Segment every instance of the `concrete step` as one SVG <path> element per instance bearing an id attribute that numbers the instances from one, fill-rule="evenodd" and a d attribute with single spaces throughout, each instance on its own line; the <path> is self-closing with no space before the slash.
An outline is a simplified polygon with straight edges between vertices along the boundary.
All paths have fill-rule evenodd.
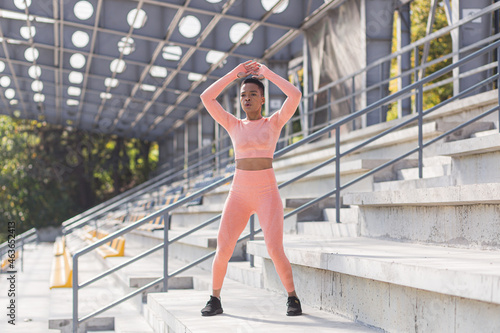
<path id="1" fill-rule="evenodd" d="M 144 316 L 138 313 L 134 316 L 120 317 L 115 318 L 115 324 L 114 333 L 154 333 L 154 331 L 146 320 Z"/>
<path id="2" fill-rule="evenodd" d="M 349 193 L 344 196 L 344 203 L 351 205 L 366 206 L 399 206 L 403 205 L 412 206 L 425 206 L 429 205 L 438 206 L 464 205 L 477 204 L 500 204 L 500 183 L 489 183 L 487 184 L 481 184 L 461 185 L 449 187 L 422 189 L 417 189 L 413 191 L 392 191 L 370 192 Z"/>
<path id="3" fill-rule="evenodd" d="M 439 155 L 446 156 L 456 157 L 500 151 L 500 133 L 496 132 L 492 134 L 484 136 L 474 137 L 467 139 L 456 141 L 443 143 L 438 146 L 437 152 Z"/>
<path id="4" fill-rule="evenodd" d="M 496 133 L 490 135 L 477 137 L 453 142 L 448 142 L 443 144 L 438 147 L 438 152 L 443 155 L 452 157 L 452 175 L 456 181 L 456 185 L 464 184 L 487 183 L 500 182 L 500 174 L 498 171 L 498 166 L 500 163 L 500 134 Z"/>
<path id="5" fill-rule="evenodd" d="M 489 249 L 500 249 L 500 187 L 500 183 L 490 183 L 486 184 L 477 184 L 430 188 L 359 193 L 349 193 L 344 196 L 344 202 L 351 205 L 357 205 L 360 210 L 360 235 L 368 237 L 383 237 L 398 240 L 442 244 L 449 246 Z"/>
<path id="6" fill-rule="evenodd" d="M 126 329 L 133 327 L 141 329 L 136 332 L 147 333 L 153 332 L 147 323 L 141 315 L 137 305 L 137 300 L 130 299 L 81 324 L 81 332 L 87 329 L 94 330 L 113 330 L 116 332 L 135 332 Z M 79 291 L 79 318 L 87 315 L 115 301 L 124 296 L 125 292 L 124 287 L 116 274 L 112 274 L 97 281 L 87 286 Z M 62 332 L 71 332 L 72 304 L 72 288 L 58 288 L 50 290 L 50 316 L 48 320 L 49 328 L 58 329 Z M 103 265 L 104 261 L 99 260 L 97 254 L 93 253 L 89 253 L 80 257 L 78 261 L 79 265 L 78 279 L 80 283 L 87 281 L 106 270 L 109 266 Z M 72 274 L 77 274 L 74 270 Z"/>
<path id="7" fill-rule="evenodd" d="M 419 188 L 444 187 L 456 185 L 454 179 L 450 174 L 446 176 L 428 178 L 390 181 L 374 183 L 374 191 L 384 191 L 403 190 L 407 190 Z"/>
<path id="8" fill-rule="evenodd" d="M 418 139 L 418 128 L 415 123 L 413 126 L 398 130 L 390 133 L 356 150 L 356 154 L 359 155 L 358 158 L 369 158 L 391 159 L 397 157 L 415 147 Z M 445 123 L 441 120 L 435 120 L 423 124 L 422 131 L 424 140 L 431 139 L 440 135 L 444 132 L 443 125 Z M 350 142 L 341 145 L 341 152 L 349 150 L 357 146 L 366 140 L 366 137 L 362 140 Z M 432 147 L 427 149 L 427 156 L 433 156 Z M 415 156 L 411 156 L 411 158 L 415 158 Z"/>
<path id="9" fill-rule="evenodd" d="M 179 333 L 189 332 L 193 333 L 256 332 L 285 332 L 289 333 L 298 332 L 303 332 L 306 328 L 315 332 L 379 332 L 381 331 L 345 319 L 340 316 L 325 312 L 310 306 L 303 302 L 303 315 L 295 317 L 286 317 L 286 296 L 259 289 L 246 286 L 226 279 L 221 299 L 224 313 L 213 317 L 202 317 L 200 311 L 206 303 L 209 297 L 209 291 L 177 291 L 149 294 L 146 315 L 148 321 L 156 332 L 166 332 Z"/>
<path id="10" fill-rule="evenodd" d="M 461 129 L 454 132 L 446 137 L 445 141 L 449 142 L 450 141 L 455 141 L 464 139 L 469 138 L 476 133 L 481 132 L 488 131 L 494 128 L 495 126 L 494 122 L 490 121 L 477 121 Z M 442 127 L 441 127 L 444 132 L 448 131 L 464 123 L 451 120 L 445 120 Z"/>
<path id="11" fill-rule="evenodd" d="M 296 218 L 297 222 L 310 221 L 319 221 L 324 220 L 324 210 L 328 208 L 334 208 L 336 204 L 335 196 L 325 199 L 301 212 L 298 213 Z M 309 198 L 301 197 L 303 198 L 285 198 L 285 209 L 292 211 L 310 202 L 316 198 L 307 197 Z"/>
<path id="12" fill-rule="evenodd" d="M 188 206 L 180 207 L 171 212 L 171 226 L 175 228 L 186 228 L 193 227 L 202 223 L 221 213 L 224 205 L 224 200 L 216 204 L 205 204 L 193 206 Z M 208 228 L 218 229 L 218 223 L 214 223 Z"/>
<path id="13" fill-rule="evenodd" d="M 215 250 L 217 241 L 217 230 L 201 230 L 173 244 L 169 250 L 169 272 L 172 272 L 181 267 Z M 246 240 L 236 245 L 226 276 L 245 283 L 251 286 L 261 286 L 262 277 L 258 260 L 255 263 L 257 268 L 250 268 L 246 251 Z M 169 288 L 182 289 L 192 286 L 191 288 L 199 289 L 201 285 L 209 284 L 211 280 L 210 275 L 207 277 L 203 276 L 211 271 L 212 258 L 183 273 L 178 279 L 169 280 Z M 135 287 L 145 284 L 153 279 L 162 276 L 163 272 L 163 257 L 161 249 L 157 255 L 150 259 L 146 259 L 147 266 L 140 270 L 132 269 L 129 274 L 134 280 L 133 282 L 123 281 Z M 134 247 L 144 251 L 162 242 L 163 242 L 163 234 L 152 235 L 150 232 L 140 231 L 127 235 L 127 239 Z M 169 239 L 173 239 L 187 230 L 169 230 Z M 263 239 L 263 234 L 257 234 L 254 239 Z M 129 254 L 139 253 L 139 250 Z M 148 272 L 139 274 L 137 272 Z M 119 261 L 124 259 L 114 259 Z M 249 232 L 246 229 L 244 233 Z"/>
<path id="14" fill-rule="evenodd" d="M 472 134 L 471 137 L 472 138 L 487 136 L 500 133 L 498 129 L 492 129 L 490 130 L 477 132 Z"/>
<path id="15" fill-rule="evenodd" d="M 437 165 L 435 166 L 428 166 L 422 168 L 422 174 L 424 178 L 434 178 L 446 176 L 450 174 L 451 165 Z M 397 171 L 397 180 L 406 180 L 419 179 L 419 168 L 412 168 L 410 169 L 405 169 Z"/>
<path id="16" fill-rule="evenodd" d="M 342 223 L 358 223 L 359 214 L 359 210 L 357 207 L 353 206 L 353 207 L 340 208 L 340 218 Z M 323 211 L 323 220 L 332 222 L 336 222 L 336 209 L 334 208 L 325 208 Z"/>
<path id="17" fill-rule="evenodd" d="M 307 236 L 312 236 L 319 237 L 322 239 L 329 239 L 343 237 L 357 237 L 358 233 L 358 227 L 357 223 L 340 223 L 324 221 L 319 221 L 315 222 L 299 222 L 297 228 L 297 234 Z"/>
<path id="18" fill-rule="evenodd" d="M 175 242 L 170 245 L 169 253 L 171 258 L 187 261 L 191 261 L 199 258 L 215 250 L 217 242 L 218 229 L 202 229 Z M 127 239 L 129 239 L 140 247 L 144 247 L 156 245 L 163 242 L 163 230 L 157 230 L 152 232 L 148 231 L 134 231 L 127 235 Z M 236 245 L 232 258 L 233 261 L 237 261 L 246 260 L 245 244 L 246 240 Z M 169 230 L 169 239 L 171 240 L 190 230 L 186 228 L 176 228 Z M 250 233 L 248 225 L 243 234 Z M 260 226 L 256 222 L 256 229 Z M 210 268 L 202 265 L 201 267 Z"/>
<path id="19" fill-rule="evenodd" d="M 416 331 L 437 332 L 499 332 L 500 325 L 500 252 L 452 248 L 365 238 L 340 238 L 327 241 L 288 237 L 285 240 L 285 252 L 292 265 L 296 289 L 299 295 L 303 295 L 304 301 L 315 306 L 390 332 L 412 332 Z M 265 289 L 281 290 L 281 284 L 263 242 L 255 241 L 248 244 L 248 252 L 264 258 Z"/>
<path id="20" fill-rule="evenodd" d="M 336 172 L 334 163 L 330 166 L 324 167 L 305 177 L 279 190 L 283 198 L 296 198 L 298 192 L 302 198 L 307 197 L 317 197 L 335 188 L 335 176 Z M 342 185 L 370 171 L 386 162 L 388 160 L 374 159 L 356 159 L 348 161 L 342 161 L 340 166 L 341 184 Z M 358 182 L 349 187 L 347 191 L 364 191 L 371 190 L 374 179 L 380 180 L 383 179 L 394 179 L 392 168 L 386 168 Z M 295 172 L 282 171 L 276 174 L 278 184 L 287 181 L 300 175 L 304 170 Z"/>

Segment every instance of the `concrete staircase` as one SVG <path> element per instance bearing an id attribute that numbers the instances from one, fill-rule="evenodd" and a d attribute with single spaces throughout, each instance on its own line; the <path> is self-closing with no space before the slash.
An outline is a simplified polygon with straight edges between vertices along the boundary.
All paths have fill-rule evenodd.
<path id="1" fill-rule="evenodd" d="M 419 180 L 416 156 L 412 156 L 398 164 L 371 177 L 342 194 L 341 224 L 335 223 L 334 200 L 329 200 L 286 222 L 285 250 L 293 268 L 297 291 L 304 304 L 324 315 L 331 314 L 327 321 L 334 333 L 337 314 L 354 325 L 363 324 L 366 329 L 394 332 L 500 332 L 500 179 L 500 135 L 498 131 L 498 118 L 496 114 L 424 150 L 423 178 Z M 224 292 L 227 298 L 228 317 L 215 318 L 216 326 L 241 324 L 237 319 L 247 318 L 245 323 L 272 323 L 271 319 L 255 319 L 255 312 L 259 310 L 248 305 L 232 305 L 236 300 L 254 302 L 255 294 L 263 302 L 285 294 L 262 240 L 247 242 L 246 252 L 256 257 L 256 267 L 243 269 L 242 263 L 231 263 Z M 182 301 L 183 312 L 167 301 L 180 302 L 180 294 L 150 294 L 148 300 L 148 319 L 153 327 L 170 327 L 172 331 L 211 332 L 212 322 L 192 319 L 208 295 L 207 291 L 189 293 L 191 301 Z M 375 142 L 355 154 L 347 156 L 341 165 L 342 182 L 346 182 L 415 146 L 417 129 L 410 126 Z M 494 104 L 496 91 L 453 102 L 425 121 L 424 132 L 426 140 L 434 137 Z M 278 182 L 284 181 L 315 164 L 333 156 L 334 146 L 332 139 L 325 139 L 298 149 L 274 163 Z M 336 170 L 332 165 L 281 191 L 287 210 L 292 209 L 332 188 Z M 387 123 L 342 135 L 342 149 L 351 148 L 365 138 L 381 132 L 394 124 Z M 242 292 L 241 284 L 252 285 L 246 293 Z M 254 315 L 235 314 L 243 308 Z M 217 195 L 219 200 L 227 189 L 221 189 Z M 280 311 L 272 316 L 281 317 L 284 307 Z M 256 292 L 251 288 L 261 286 Z"/>
<path id="2" fill-rule="evenodd" d="M 149 292 L 136 301 L 154 332 L 290 332 L 302 332 L 307 329 L 323 332 L 367 332 L 371 331 L 406 332 L 500 332 L 500 171 L 500 138 L 497 113 L 424 150 L 423 179 L 418 179 L 417 156 L 411 156 L 349 188 L 341 194 L 341 223 L 335 222 L 335 201 L 331 198 L 294 217 L 285 220 L 285 251 L 292 265 L 297 292 L 303 304 L 305 316 L 297 318 L 285 317 L 286 296 L 261 238 L 238 245 L 228 268 L 222 298 L 225 315 L 202 319 L 199 312 L 208 299 L 211 277 L 211 259 L 171 283 L 174 289 L 167 293 Z M 342 160 L 340 170 L 331 165 L 308 176 L 300 181 L 280 190 L 287 212 L 333 188 L 335 172 L 340 172 L 343 184 L 416 146 L 417 128 L 409 126 L 376 141 Z M 424 129 L 425 140 L 437 137 L 449 128 L 491 107 L 497 100 L 497 92 L 493 91 L 451 103 L 426 119 Z M 281 183 L 334 155 L 334 139 L 327 138 L 294 150 L 274 163 L 277 180 Z M 230 185 L 226 185 L 204 196 L 202 204 L 178 209 L 171 215 L 169 239 L 221 212 Z M 215 250 L 218 222 L 170 246 L 171 270 Z M 161 257 L 156 257 L 138 268 L 123 272 L 119 279 L 131 290 L 161 275 Z M 163 230 L 148 231 L 138 230 L 126 235 L 127 243 L 133 246 L 125 253 L 128 257 L 163 241 Z M 401 119 L 342 134 L 341 150 L 345 150 L 405 120 Z M 251 254 L 255 259 L 255 267 L 250 267 L 247 260 Z"/>

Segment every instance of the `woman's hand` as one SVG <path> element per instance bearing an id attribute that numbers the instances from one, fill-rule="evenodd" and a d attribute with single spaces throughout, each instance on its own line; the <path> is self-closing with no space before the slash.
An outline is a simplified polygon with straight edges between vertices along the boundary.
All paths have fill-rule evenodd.
<path id="1" fill-rule="evenodd" d="M 237 72 L 237 77 L 239 78 L 243 78 L 252 75 L 252 77 L 260 80 L 265 78 L 265 74 L 268 70 L 268 68 L 264 65 L 253 60 L 250 60 L 237 66 L 235 69 Z"/>
<path id="2" fill-rule="evenodd" d="M 246 77 L 250 75 L 254 75 L 256 72 L 258 68 L 258 63 L 252 60 L 249 60 L 237 66 L 235 69 L 238 78 L 242 78 Z"/>
<path id="3" fill-rule="evenodd" d="M 260 63 L 257 63 L 257 71 L 254 73 L 253 78 L 255 78 L 261 80 L 265 78 L 269 70 L 266 66 Z"/>

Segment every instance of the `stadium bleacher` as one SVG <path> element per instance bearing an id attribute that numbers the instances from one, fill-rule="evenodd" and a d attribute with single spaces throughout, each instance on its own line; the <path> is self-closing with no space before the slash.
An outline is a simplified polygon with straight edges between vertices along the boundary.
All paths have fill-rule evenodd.
<path id="1" fill-rule="evenodd" d="M 63 235 L 53 244 L 31 242 L 15 253 L 19 264 L 19 332 L 213 333 L 230 332 L 399 332 L 500 332 L 500 123 L 498 58 L 486 67 L 489 76 L 488 88 L 442 102 L 429 114 L 420 109 L 391 121 L 359 127 L 342 124 L 309 141 L 308 137 L 324 130 L 316 128 L 303 136 L 306 143 L 276 158 L 273 166 L 280 189 L 286 218 L 284 222 L 284 248 L 292 266 L 296 290 L 302 302 L 304 315 L 292 319 L 285 315 L 286 294 L 268 253 L 262 233 L 252 234 L 260 228 L 258 216 L 244 230 L 245 238 L 237 244 L 229 263 L 222 295 L 224 314 L 208 319 L 199 315 L 211 292 L 212 255 L 217 246 L 218 219 L 229 191 L 235 163 L 225 165 L 212 160 L 201 168 L 190 168 L 182 156 L 176 156 L 186 170 L 167 182 L 162 179 L 129 196 L 63 226 Z M 440 83 L 433 80 L 419 86 L 419 76 L 415 73 L 415 88 L 397 100 L 390 100 L 380 105 L 380 110 L 406 98 L 423 108 L 422 93 Z M 499 56 L 500 44 L 494 35 L 484 44 Z M 215 184 L 220 185 L 195 198 L 191 196 Z M 77 330 L 73 322 L 75 311 L 82 322 Z M 289 182 L 308 170 L 315 170 L 293 182 Z M 322 197 L 306 210 L 300 208 Z M 427 47 L 421 43 L 414 46 L 416 51 Z M 324 8 L 334 2 L 318 1 Z M 3 257 L 2 270 L 10 261 Z M 0 294 L 0 303 L 6 300 L 6 294 Z M 139 6 L 148 5 L 150 1 L 140 1 Z M 449 68 L 450 75 L 461 68 Z M 229 1 L 227 8 L 238 2 Z M 458 126 L 458 131 L 447 133 Z"/>

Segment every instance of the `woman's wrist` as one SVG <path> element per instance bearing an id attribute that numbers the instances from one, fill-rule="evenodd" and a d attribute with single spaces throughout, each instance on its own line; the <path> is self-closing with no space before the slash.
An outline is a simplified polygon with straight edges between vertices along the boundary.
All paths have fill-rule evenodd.
<path id="1" fill-rule="evenodd" d="M 260 73 L 264 78 L 268 78 L 268 75 L 271 73 L 273 73 L 267 66 L 263 65 L 261 65 L 261 68 Z"/>

